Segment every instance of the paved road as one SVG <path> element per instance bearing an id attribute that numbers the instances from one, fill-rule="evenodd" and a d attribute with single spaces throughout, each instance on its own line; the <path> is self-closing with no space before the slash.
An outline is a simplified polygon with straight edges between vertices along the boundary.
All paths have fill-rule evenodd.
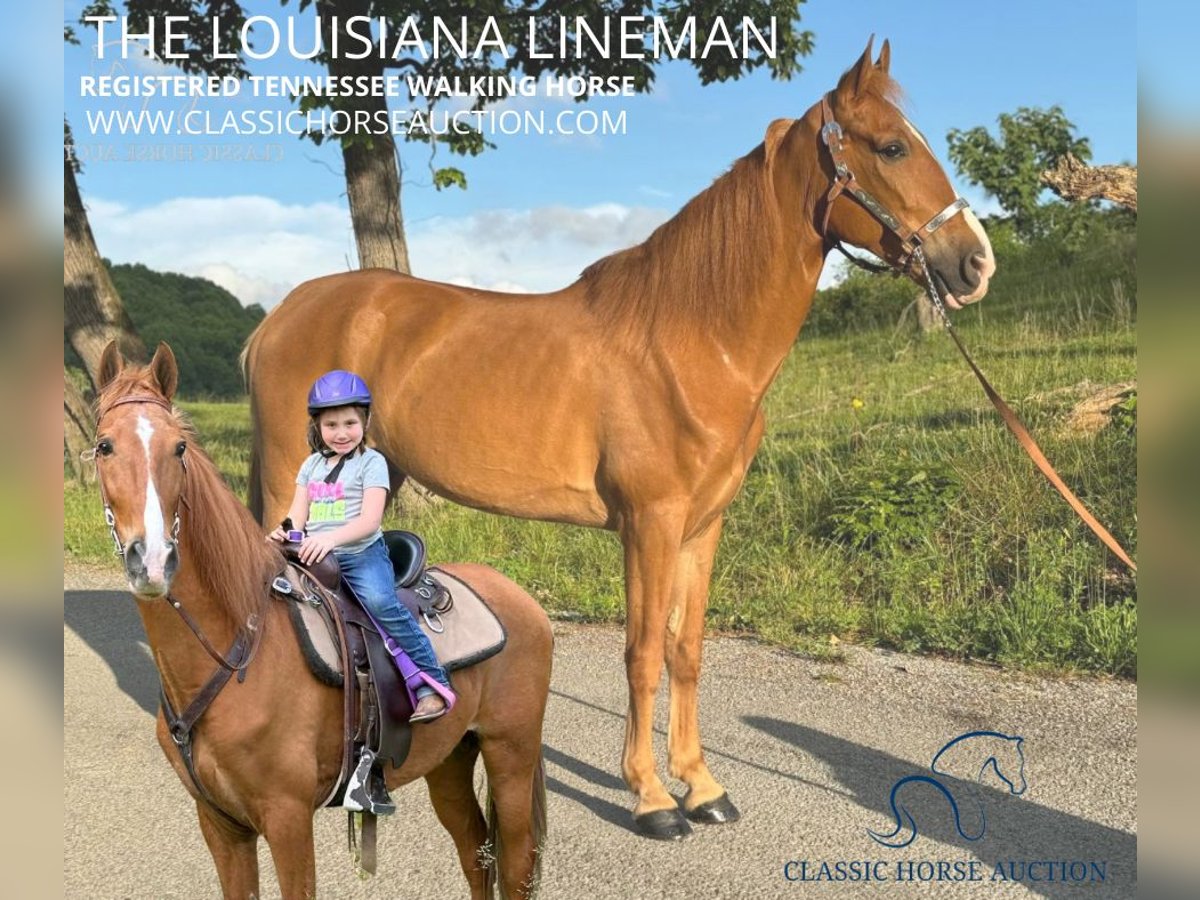
<path id="1" fill-rule="evenodd" d="M 1136 882 L 1136 687 L 1124 682 L 1044 680 L 981 667 L 852 648 L 843 664 L 815 663 L 745 640 L 718 638 L 706 642 L 702 705 L 707 759 L 745 814 L 734 826 L 705 828 L 678 845 L 645 841 L 630 831 L 630 799 L 618 775 L 623 726 L 622 635 L 618 629 L 558 623 L 552 696 L 545 735 L 551 833 L 545 859 L 544 898 L 995 897 L 1128 898 Z M 65 596 L 65 896 L 83 898 L 189 898 L 219 896 L 215 871 L 199 834 L 190 800 L 152 738 L 157 678 L 132 600 L 108 575 L 84 570 L 68 573 Z M 326 810 L 317 816 L 318 872 L 321 897 L 458 898 L 466 893 L 448 838 L 437 825 L 422 785 L 395 794 L 402 813 L 381 823 L 379 874 L 366 882 L 356 878 L 345 849 L 344 815 Z M 987 834 L 973 843 L 957 836 L 944 798 L 926 784 L 907 797 L 921 834 L 909 847 L 896 851 L 876 844 L 865 830 L 889 831 L 888 796 L 898 779 L 925 772 L 938 747 L 973 729 L 1024 735 L 1027 791 L 1016 798 L 991 774 L 978 786 L 943 778 L 958 798 L 975 789 L 987 810 Z M 788 881 L 787 862 L 791 876 L 821 877 L 821 864 L 866 860 L 887 882 Z M 898 875 L 936 875 L 939 861 L 945 878 L 978 875 L 980 881 L 897 882 Z M 1017 865 L 1033 861 L 1018 883 L 993 880 L 997 865 Z M 1061 862 L 1082 861 L 1089 880 L 1082 884 L 1064 883 Z M 262 847 L 263 896 L 279 896 L 269 858 Z M 665 712 L 659 711 L 658 754 L 665 759 Z M 967 798 L 963 823 L 978 821 Z"/>

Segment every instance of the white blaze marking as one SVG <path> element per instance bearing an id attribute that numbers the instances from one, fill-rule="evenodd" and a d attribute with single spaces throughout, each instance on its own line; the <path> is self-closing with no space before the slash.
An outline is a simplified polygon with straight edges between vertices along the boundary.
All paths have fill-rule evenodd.
<path id="1" fill-rule="evenodd" d="M 926 148 L 931 154 L 933 153 L 932 149 L 921 133 L 912 124 L 902 113 L 901 115 L 901 119 L 910 131 Z"/>
<path id="2" fill-rule="evenodd" d="M 163 516 L 160 501 L 154 484 L 150 448 L 154 428 L 146 416 L 139 416 L 136 432 L 143 444 L 146 454 L 147 465 L 146 504 L 144 514 L 144 530 L 145 552 L 144 559 L 147 569 L 147 576 L 153 582 L 162 580 L 167 550 Z"/>

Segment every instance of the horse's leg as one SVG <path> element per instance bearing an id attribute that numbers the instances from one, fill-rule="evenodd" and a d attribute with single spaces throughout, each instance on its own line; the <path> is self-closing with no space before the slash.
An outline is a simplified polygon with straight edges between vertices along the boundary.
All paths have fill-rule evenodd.
<path id="1" fill-rule="evenodd" d="M 534 783 L 541 754 L 540 726 L 535 729 L 526 729 L 525 733 L 482 737 L 482 748 L 492 809 L 488 815 L 495 820 L 492 833 L 503 897 L 512 899 L 533 897 L 537 887 L 534 874 L 537 869 L 537 855 L 542 849 L 536 845 L 534 830 Z"/>
<path id="2" fill-rule="evenodd" d="M 245 900 L 259 896 L 259 875 L 257 851 L 257 834 L 248 829 L 236 828 L 213 812 L 206 803 L 197 802 L 198 817 L 201 831 L 216 866 L 223 897 L 227 900 Z"/>
<path id="3" fill-rule="evenodd" d="M 313 810 L 309 802 L 286 796 L 272 801 L 264 814 L 263 834 L 269 845 L 283 900 L 307 900 L 316 896 L 316 870 L 313 828 Z"/>
<path id="4" fill-rule="evenodd" d="M 487 837 L 486 824 L 474 792 L 474 770 L 479 751 L 478 744 L 472 735 L 467 735 L 444 761 L 425 776 L 431 801 L 438 819 L 454 840 L 463 872 L 469 883 L 472 900 L 485 900 L 489 895 L 487 862 L 479 856 Z"/>
<path id="5" fill-rule="evenodd" d="M 713 778 L 704 760 L 700 741 L 698 715 L 698 688 L 706 610 L 713 561 L 721 531 L 722 520 L 719 516 L 701 533 L 684 544 L 678 560 L 670 613 L 667 625 L 666 658 L 670 682 L 670 714 L 668 738 L 669 773 L 687 783 L 689 790 L 684 802 L 688 817 L 696 821 L 715 823 L 735 821 L 739 815 L 720 784 Z"/>
<path id="6" fill-rule="evenodd" d="M 627 612 L 625 659 L 629 693 L 629 702 L 622 769 L 626 782 L 639 797 L 633 815 L 639 831 L 646 836 L 661 839 L 676 839 L 686 836 L 691 830 L 673 798 L 666 790 L 656 771 L 652 742 L 652 724 L 655 699 L 663 664 L 668 600 L 671 596 L 682 531 L 682 515 L 671 509 L 632 513 L 620 531 L 624 547 Z"/>

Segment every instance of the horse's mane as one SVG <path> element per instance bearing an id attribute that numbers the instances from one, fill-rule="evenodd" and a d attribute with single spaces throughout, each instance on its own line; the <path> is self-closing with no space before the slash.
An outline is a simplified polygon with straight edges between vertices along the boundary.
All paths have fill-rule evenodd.
<path id="1" fill-rule="evenodd" d="M 761 145 L 735 163 L 707 189 L 690 200 L 674 217 L 659 227 L 643 243 L 602 258 L 585 269 L 580 279 L 588 306 L 612 329 L 645 334 L 680 327 L 688 331 L 707 331 L 731 324 L 742 310 L 736 301 L 768 273 L 780 239 L 779 213 L 767 173 L 764 149 Z"/>
<path id="2" fill-rule="evenodd" d="M 278 550 L 267 544 L 258 523 L 225 482 L 216 465 L 200 446 L 196 429 L 179 408 L 172 406 L 171 417 L 187 439 L 184 492 L 179 511 L 181 555 L 189 561 L 205 593 L 224 607 L 235 625 L 242 626 L 252 613 L 258 612 L 269 581 L 282 569 L 282 557 Z M 162 395 L 146 368 L 131 367 L 119 372 L 97 397 L 97 410 L 103 410 L 113 401 L 129 394 Z"/>

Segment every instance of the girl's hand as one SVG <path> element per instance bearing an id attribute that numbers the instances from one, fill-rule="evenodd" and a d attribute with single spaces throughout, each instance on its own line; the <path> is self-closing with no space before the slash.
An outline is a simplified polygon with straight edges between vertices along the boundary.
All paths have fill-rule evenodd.
<path id="1" fill-rule="evenodd" d="M 306 537 L 300 546 L 298 555 L 302 563 L 306 565 L 312 565 L 319 562 L 338 545 L 327 535 L 312 535 Z"/>
<path id="2" fill-rule="evenodd" d="M 282 543 L 286 540 L 286 534 L 280 525 L 276 527 L 276 528 L 267 534 L 266 539 L 273 542 Z"/>

